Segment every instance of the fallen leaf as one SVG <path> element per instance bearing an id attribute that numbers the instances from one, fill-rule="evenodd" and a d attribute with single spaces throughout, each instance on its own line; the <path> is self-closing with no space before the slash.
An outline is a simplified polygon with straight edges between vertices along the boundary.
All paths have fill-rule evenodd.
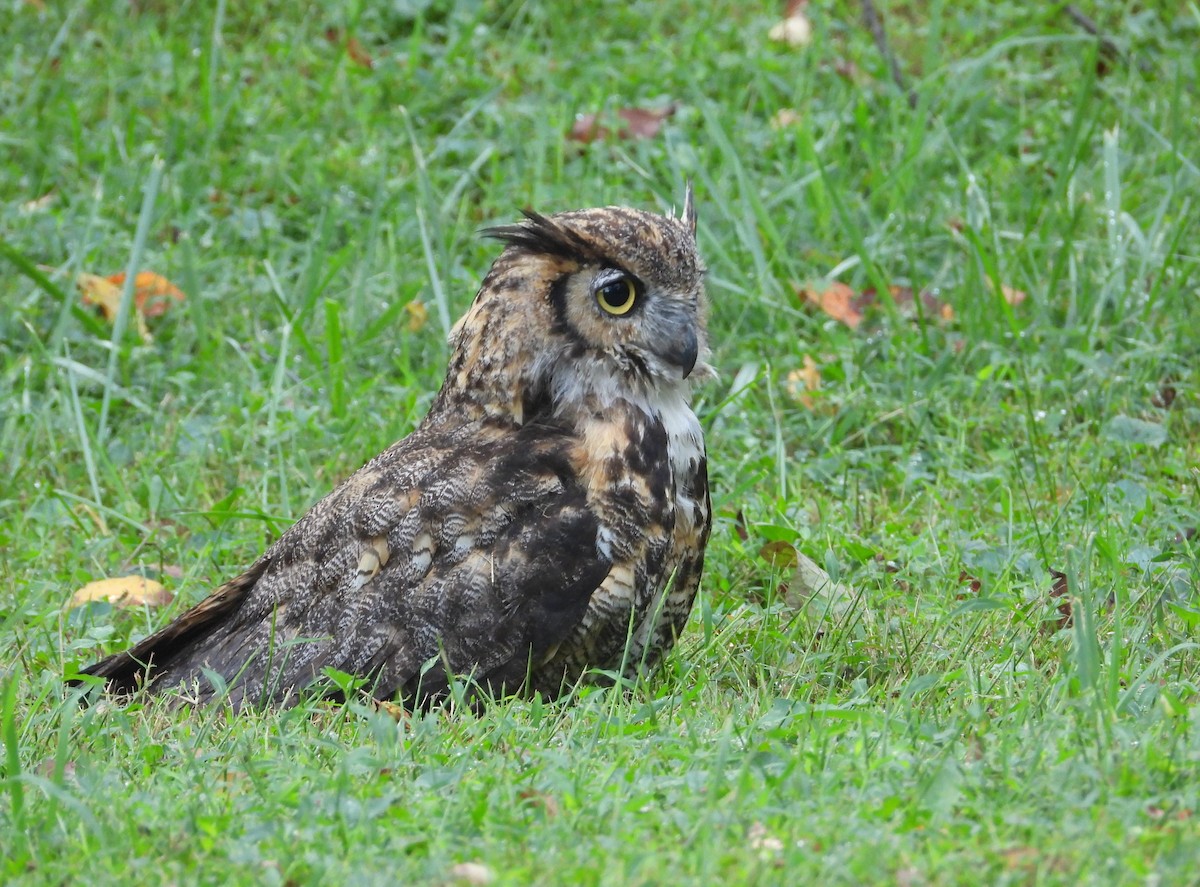
<path id="1" fill-rule="evenodd" d="M 374 68 L 374 60 L 356 37 L 351 36 L 346 39 L 346 49 L 348 57 L 356 64 L 369 70 Z"/>
<path id="2" fill-rule="evenodd" d="M 418 332 L 424 327 L 428 319 L 428 311 L 424 303 L 419 300 L 413 300 L 405 304 L 405 309 L 409 316 L 407 324 L 407 329 L 411 332 Z"/>
<path id="3" fill-rule="evenodd" d="M 797 400 L 807 409 L 813 409 L 816 402 L 812 394 L 821 388 L 821 376 L 818 368 L 812 357 L 806 354 L 803 359 L 804 366 L 800 369 L 791 371 L 787 378 L 787 388 L 792 397 Z"/>
<path id="4" fill-rule="evenodd" d="M 1023 303 L 1028 297 L 1024 291 L 1012 287 L 1007 284 L 1001 283 L 1000 288 L 1002 297 L 1007 304 L 1014 307 Z M 988 280 L 988 288 L 994 292 L 995 287 L 990 278 Z"/>
<path id="5" fill-rule="evenodd" d="M 476 862 L 464 862 L 452 866 L 447 873 L 450 880 L 472 885 L 485 885 L 491 883 L 495 877 L 493 871 L 486 865 Z"/>
<path id="6" fill-rule="evenodd" d="M 768 33 L 768 38 L 774 42 L 779 42 L 795 48 L 799 48 L 809 45 L 812 40 L 812 28 L 811 23 L 803 10 L 807 4 L 791 4 L 786 18 L 772 27 Z"/>
<path id="7" fill-rule="evenodd" d="M 912 287 L 899 285 L 889 285 L 888 291 L 894 305 L 899 312 L 910 316 L 915 314 L 919 295 L 919 303 L 925 317 L 939 319 L 945 322 L 953 322 L 955 315 L 952 307 L 927 290 L 921 290 L 915 295 Z M 860 294 L 859 301 L 864 311 L 878 304 L 877 291 L 875 287 L 867 287 Z"/>
<path id="8" fill-rule="evenodd" d="M 144 317 L 154 317 L 163 315 L 172 304 L 183 302 L 186 297 L 171 281 L 153 272 L 143 271 L 136 275 L 134 283 L 134 302 L 137 309 Z M 123 271 L 109 276 L 107 280 L 119 287 L 124 284 L 126 276 Z"/>
<path id="9" fill-rule="evenodd" d="M 135 277 L 133 294 L 135 318 L 140 337 L 147 342 L 152 341 L 152 337 L 145 321 L 147 317 L 159 316 L 165 313 L 171 305 L 185 300 L 185 294 L 167 279 L 153 272 L 141 272 Z M 109 276 L 81 273 L 77 275 L 76 285 L 81 290 L 83 304 L 97 307 L 108 322 L 114 323 L 118 314 L 126 275 L 123 271 Z"/>
<path id="10" fill-rule="evenodd" d="M 981 590 L 982 584 L 980 580 L 963 570 L 961 570 L 958 580 L 960 585 L 966 585 L 972 593 L 978 594 Z M 958 599 L 963 599 L 967 596 L 961 592 L 955 596 Z"/>
<path id="11" fill-rule="evenodd" d="M 855 605 L 855 593 L 852 587 L 843 583 L 835 583 L 826 570 L 802 553 L 795 551 L 796 567 L 789 583 L 785 599 L 789 606 L 798 609 L 812 606 L 815 613 L 837 618 Z"/>
<path id="12" fill-rule="evenodd" d="M 784 845 L 782 841 L 769 833 L 764 825 L 759 822 L 755 822 L 749 828 L 747 834 L 748 843 L 750 847 L 766 856 L 772 856 L 782 852 Z"/>
<path id="13" fill-rule="evenodd" d="M 801 122 L 801 115 L 795 109 L 789 108 L 782 108 L 773 115 L 769 123 L 770 127 L 777 130 L 783 129 L 797 125 Z"/>
<path id="14" fill-rule="evenodd" d="M 87 273 L 79 273 L 76 279 L 76 284 L 82 295 L 82 300 L 84 304 L 98 307 L 105 319 L 111 323 L 115 321 L 119 310 L 122 289 L 104 277 Z"/>
<path id="15" fill-rule="evenodd" d="M 409 712 L 401 705 L 389 700 L 380 700 L 374 703 L 374 708 L 378 711 L 390 717 L 394 721 L 401 724 L 409 719 Z"/>
<path id="16" fill-rule="evenodd" d="M 141 576 L 133 575 L 94 581 L 86 584 L 73 594 L 70 605 L 76 607 L 92 602 L 104 601 L 120 607 L 159 607 L 170 603 L 174 596 L 159 583 Z"/>
<path id="17" fill-rule="evenodd" d="M 676 105 L 672 103 L 660 109 L 621 108 L 616 111 L 616 117 L 623 123 L 616 132 L 617 139 L 623 140 L 654 137 L 661 129 L 663 122 L 675 113 Z M 595 141 L 608 139 L 613 133 L 611 129 L 600 124 L 600 114 L 582 114 L 577 116 L 567 138 L 585 144 Z"/>
<path id="18" fill-rule="evenodd" d="M 850 82 L 858 82 L 861 78 L 861 72 L 854 62 L 843 58 L 839 58 L 835 62 L 833 67 L 834 71 L 837 75 Z"/>
<path id="19" fill-rule="evenodd" d="M 42 211 L 49 207 L 57 198 L 57 193 L 52 190 L 39 197 L 28 201 L 22 204 L 20 208 L 20 212 L 27 215 L 37 213 Z"/>
<path id="20" fill-rule="evenodd" d="M 560 806 L 556 798 L 548 794 L 532 789 L 525 789 L 519 792 L 518 797 L 532 806 L 540 807 L 545 813 L 547 817 L 554 817 L 558 815 L 560 811 Z"/>
<path id="21" fill-rule="evenodd" d="M 1069 592 L 1068 578 L 1065 573 L 1052 569 L 1050 573 L 1054 580 L 1050 595 L 1051 599 L 1059 599 L 1057 609 L 1060 615 L 1058 619 L 1054 621 L 1055 630 L 1067 629 L 1072 624 L 1073 618 L 1072 601 Z"/>
<path id="22" fill-rule="evenodd" d="M 742 542 L 748 541 L 749 533 L 745 516 L 742 509 L 738 509 L 735 516 L 735 533 Z"/>
<path id="23" fill-rule="evenodd" d="M 857 329 L 863 318 L 863 304 L 853 289 L 846 284 L 835 281 L 823 290 L 793 286 L 797 293 L 809 304 L 815 306 L 834 319 L 843 323 L 851 329 Z"/>
<path id="24" fill-rule="evenodd" d="M 1162 409 L 1169 409 L 1175 401 L 1177 394 L 1176 388 L 1169 382 L 1164 382 L 1157 393 L 1151 397 L 1151 404 L 1156 407 Z"/>

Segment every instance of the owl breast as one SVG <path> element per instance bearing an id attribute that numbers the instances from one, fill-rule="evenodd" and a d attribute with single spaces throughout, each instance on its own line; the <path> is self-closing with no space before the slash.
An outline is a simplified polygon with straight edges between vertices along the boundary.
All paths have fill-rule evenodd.
<path id="1" fill-rule="evenodd" d="M 711 521 L 706 459 L 701 426 L 682 394 L 669 389 L 650 399 L 619 399 L 581 421 L 579 465 L 586 466 L 590 508 L 602 519 L 596 547 L 614 566 L 592 596 L 585 614 L 570 638 L 533 671 L 533 688 L 550 692 L 590 669 L 634 678 L 671 649 L 686 622 L 697 591 Z"/>

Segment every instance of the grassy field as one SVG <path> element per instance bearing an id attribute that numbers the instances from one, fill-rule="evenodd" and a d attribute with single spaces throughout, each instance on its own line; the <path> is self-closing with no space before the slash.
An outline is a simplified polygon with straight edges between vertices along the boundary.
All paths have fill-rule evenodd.
<path id="1" fill-rule="evenodd" d="M 559 4 L 413 0 L 391 3 L 105 3 L 11 1 L 0 12 L 0 756 L 0 882 L 19 883 L 967 884 L 1200 883 L 1200 291 L 1199 8 L 1193 3 L 1089 3 L 1108 50 L 1056 4 L 881 3 L 892 47 L 917 102 L 910 107 L 853 3 L 812 3 L 813 42 L 799 49 L 767 40 L 777 3 L 587 2 L 566 16 Z M 717 514 L 702 595 L 682 644 L 663 669 L 631 692 L 585 689 L 573 706 L 506 700 L 479 717 L 453 708 L 399 722 L 352 702 L 230 717 L 218 710 L 171 713 L 152 703 L 80 709 L 61 676 L 159 626 L 240 569 L 340 478 L 415 425 L 442 379 L 447 327 L 465 307 L 496 249 L 476 233 L 531 206 L 545 212 L 610 203 L 669 209 L 690 177 L 697 190 L 718 379 L 701 393 Z M 80 304 L 77 275 L 124 272 L 132 264 L 168 277 L 188 296 L 139 335 L 132 316 L 113 326 Z M 88 581 L 133 573 L 160 579 L 177 597 L 165 608 L 69 607 L 71 593 Z M 566 138 L 576 114 L 676 106 L 654 137 L 579 143 Z M 837 280 L 871 303 L 857 328 L 812 304 Z M 796 551 L 824 565 L 843 590 L 806 596 L 791 566 Z"/>

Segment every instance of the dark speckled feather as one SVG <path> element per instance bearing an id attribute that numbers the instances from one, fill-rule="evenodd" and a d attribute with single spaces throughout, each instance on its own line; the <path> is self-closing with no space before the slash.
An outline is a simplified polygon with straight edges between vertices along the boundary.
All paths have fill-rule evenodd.
<path id="1" fill-rule="evenodd" d="M 372 695 L 422 706 L 445 695 L 451 675 L 473 680 L 485 693 L 536 691 L 555 697 L 594 670 L 620 670 L 632 676 L 670 649 L 688 616 L 699 580 L 710 523 L 705 453 L 700 427 L 689 405 L 691 379 L 708 371 L 704 296 L 689 193 L 682 220 L 616 207 L 543 216 L 530 212 L 524 222 L 488 232 L 507 244 L 451 338 L 452 351 L 445 382 L 425 420 L 410 435 L 377 456 L 313 507 L 248 569 L 161 630 L 84 670 L 116 693 L 178 689 L 182 700 L 205 702 L 226 685 L 231 705 L 292 704 L 303 691 L 328 692 L 327 668 L 363 677 Z M 620 315 L 604 307 L 607 291 L 633 295 Z"/>

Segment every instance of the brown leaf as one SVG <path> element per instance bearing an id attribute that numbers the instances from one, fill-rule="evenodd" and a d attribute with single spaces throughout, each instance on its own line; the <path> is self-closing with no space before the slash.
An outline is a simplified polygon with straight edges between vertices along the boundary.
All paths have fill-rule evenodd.
<path id="1" fill-rule="evenodd" d="M 560 805 L 556 798 L 546 793 L 527 788 L 518 793 L 518 797 L 532 806 L 539 807 L 545 812 L 546 816 L 552 818 L 558 815 L 560 811 Z"/>
<path id="2" fill-rule="evenodd" d="M 664 108 L 652 110 L 637 108 L 627 108 L 619 109 L 617 114 L 626 124 L 619 134 L 624 138 L 646 138 L 655 136 L 660 131 L 663 122 L 675 113 L 676 107 L 673 103 Z"/>
<path id="3" fill-rule="evenodd" d="M 735 533 L 742 542 L 748 541 L 749 533 L 745 516 L 742 509 L 738 509 L 736 513 L 734 525 Z"/>
<path id="4" fill-rule="evenodd" d="M 953 321 L 954 315 L 952 307 L 944 303 L 927 290 L 920 290 L 919 295 L 921 309 L 926 317 L 939 319 L 945 322 Z M 905 314 L 915 314 L 917 300 L 911 286 L 889 285 L 888 290 L 896 309 Z M 877 303 L 877 291 L 873 286 L 862 290 L 861 299 L 865 308 L 873 306 Z"/>
<path id="5" fill-rule="evenodd" d="M 1007 284 L 1001 283 L 1000 288 L 1002 297 L 1007 304 L 1014 307 L 1023 303 L 1028 297 L 1024 291 L 1012 287 Z M 994 292 L 995 287 L 990 278 L 988 280 L 988 288 Z"/>
<path id="6" fill-rule="evenodd" d="M 812 394 L 821 388 L 821 377 L 819 369 L 811 356 L 806 354 L 803 359 L 803 365 L 801 369 L 790 371 L 787 377 L 787 388 L 790 394 L 806 408 L 811 410 L 815 407 L 816 401 Z"/>
<path id="7" fill-rule="evenodd" d="M 661 129 L 663 122 L 675 113 L 676 105 L 672 103 L 660 109 L 621 108 L 616 111 L 616 117 L 623 123 L 616 132 L 617 139 L 623 140 L 654 137 Z M 570 140 L 587 144 L 595 141 L 608 139 L 613 133 L 611 129 L 599 123 L 599 114 L 582 114 L 577 116 L 568 135 Z"/>
<path id="8" fill-rule="evenodd" d="M 1157 393 L 1151 397 L 1151 402 L 1153 406 L 1162 409 L 1169 409 L 1175 401 L 1177 394 L 1176 388 L 1170 382 L 1164 382 Z"/>
<path id="9" fill-rule="evenodd" d="M 980 580 L 963 570 L 962 570 L 958 579 L 960 585 L 966 585 L 972 593 L 978 594 L 981 590 L 982 584 Z M 955 596 L 958 599 L 963 599 L 967 596 L 961 592 Z"/>
<path id="10" fill-rule="evenodd" d="M 141 576 L 134 575 L 94 581 L 86 584 L 75 592 L 70 601 L 72 608 L 91 602 L 106 601 L 118 607 L 159 607 L 170 603 L 174 596 L 159 583 Z"/>
<path id="11" fill-rule="evenodd" d="M 349 58 L 356 64 L 369 70 L 374 68 L 374 60 L 355 36 L 349 36 L 346 41 L 346 51 Z"/>
<path id="12" fill-rule="evenodd" d="M 1054 581 L 1049 597 L 1060 601 L 1057 607 L 1060 616 L 1055 622 L 1055 630 L 1061 630 L 1067 628 L 1072 624 L 1073 616 L 1072 602 L 1069 592 L 1068 578 L 1065 573 L 1052 569 L 1050 573 Z"/>
<path id="13" fill-rule="evenodd" d="M 793 286 L 798 295 L 802 297 L 806 303 L 818 308 L 834 319 L 843 323 L 851 329 L 857 329 L 863 318 L 863 303 L 851 287 L 843 283 L 835 281 L 823 290 Z"/>
<path id="14" fill-rule="evenodd" d="M 858 82 L 861 78 L 861 72 L 854 62 L 843 58 L 838 58 L 835 62 L 833 68 L 835 73 L 840 77 L 847 81 L 854 83 Z"/>
<path id="15" fill-rule="evenodd" d="M 784 568 L 792 567 L 798 563 L 798 553 L 792 544 L 782 540 L 768 542 L 761 547 L 758 554 L 774 566 Z"/>

